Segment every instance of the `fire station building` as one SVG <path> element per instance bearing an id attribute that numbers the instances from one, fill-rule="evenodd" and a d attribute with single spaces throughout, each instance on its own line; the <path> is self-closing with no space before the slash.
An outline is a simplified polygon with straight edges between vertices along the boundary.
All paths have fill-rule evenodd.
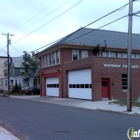
<path id="1" fill-rule="evenodd" d="M 63 98 L 72 98 L 85 99 L 95 101 L 105 99 L 113 99 L 122 98 L 126 97 L 127 91 L 127 50 L 128 34 L 123 32 L 110 31 L 104 30 L 96 30 L 87 28 L 83 28 L 65 37 L 56 43 L 37 54 L 40 59 L 40 64 L 41 68 L 40 72 L 41 82 L 41 96 L 53 96 Z M 140 38 L 140 34 L 133 34 L 132 37 L 132 71 L 132 97 L 137 98 L 140 91 Z"/>

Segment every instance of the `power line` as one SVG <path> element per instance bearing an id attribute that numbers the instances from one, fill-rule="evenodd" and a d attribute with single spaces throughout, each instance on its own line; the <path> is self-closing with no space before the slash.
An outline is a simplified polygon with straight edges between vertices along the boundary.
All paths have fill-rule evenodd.
<path id="1" fill-rule="evenodd" d="M 109 13 L 98 19 L 94 21 L 79 29 L 72 33 L 72 34 L 82 29 L 83 28 L 84 28 L 96 22 L 109 15 L 119 10 L 120 10 L 129 4 L 130 3 L 128 3 L 124 5 L 119 8 L 118 8 L 115 10 Z M 61 38 L 46 45 L 39 48 L 33 51 L 37 51 L 45 47 L 50 46 L 50 45 L 55 43 L 59 41 L 65 37 L 67 36 L 65 36 Z M 108 26 L 106 25 L 113 23 L 111 22 L 105 25 L 102 26 Z M 120 18 L 118 19 L 117 20 L 120 20 Z M 33 52 L 32 50 L 30 53 Z M 114 21 L 113 22 L 117 21 L 116 20 Z M 100 29 L 102 27 L 101 25 Z M 124 17 L 121 17 L 121 19 L 122 18 Z M 70 34 L 69 33 L 69 35 L 70 35 Z"/>
<path id="2" fill-rule="evenodd" d="M 82 34 L 82 35 L 75 38 L 69 41 L 71 41 L 81 37 L 91 33 L 92 32 L 97 31 L 95 30 L 99 30 L 99 29 L 111 24 L 120 20 L 128 16 L 129 15 L 124 15 L 126 16 L 123 16 L 106 24 L 101 26 L 100 27 L 93 30 L 85 34 Z M 57 42 L 66 37 L 70 35 L 70 34 L 66 36 L 59 39 L 48 44 L 37 49 L 30 52 L 29 53 L 37 51 L 43 48 L 51 45 Z M 79 29 L 75 31 L 75 32 L 79 31 Z M 16 57 L 14 58 L 12 59 L 14 59 L 18 58 Z M 14 62 L 18 62 L 20 61 L 16 61 Z M 64 42 L 66 43 L 70 42 L 68 41 L 69 42 Z M 72 34 L 73 34 L 73 33 L 72 32 Z M 23 56 L 23 55 L 22 54 L 22 56 Z"/>
<path id="3" fill-rule="evenodd" d="M 95 20 L 92 22 L 77 30 L 71 33 L 72 34 L 77 32 L 78 31 L 79 31 L 84 28 L 102 19 L 120 10 L 128 5 L 129 3 L 126 4 L 120 7 L 115 10 L 114 10 L 111 12 L 101 17 L 96 20 Z M 40 50 L 41 49 L 54 43 L 57 42 L 62 39 L 66 37 L 67 36 L 65 36 L 61 38 L 48 44 L 41 47 L 35 50 L 36 51 Z M 67 35 L 68 36 L 71 34 Z"/>
<path id="4" fill-rule="evenodd" d="M 62 4 L 52 11 L 46 15 L 41 18 L 37 21 L 25 28 L 28 28 L 33 25 L 38 23 L 39 21 L 40 23 L 40 19 L 41 20 L 53 13 L 59 9 L 71 0 L 68 0 Z M 25 30 L 24 28 L 23 30 Z M 21 31 L 22 31 L 22 30 L 21 29 Z"/>
<path id="5" fill-rule="evenodd" d="M 44 3 L 45 3 L 49 0 L 46 0 L 39 6 L 29 14 L 20 21 L 17 23 L 11 28 L 9 29 L 13 29 L 13 28 L 18 26 L 16 25 L 18 25 L 28 17 L 38 9 L 43 5 L 44 5 Z M 4 38 L 4 36 L 0 41 L 1 42 Z M 8 32 L 8 31 L 7 30 L 7 32 Z"/>
<path id="6" fill-rule="evenodd" d="M 80 0 L 79 2 L 75 4 L 71 7 L 69 8 L 65 11 L 60 14 L 56 17 L 51 20 L 38 28 L 26 35 L 12 43 L 15 43 L 28 36 L 36 31 L 40 29 L 51 22 L 58 18 L 73 8 L 83 1 L 84 0 Z"/>
<path id="7" fill-rule="evenodd" d="M 7 54 L 8 53 L 2 50 L 7 47 L 6 45 L 4 48 L 0 49 L 0 53 L 2 51 Z"/>
<path id="8" fill-rule="evenodd" d="M 14 25 L 11 29 L 12 29 L 18 25 L 28 17 L 38 9 L 43 5 L 45 4 L 43 3 L 45 3 L 49 0 L 46 0 L 34 10 L 29 14 L 26 16 L 20 21 Z"/>
<path id="9" fill-rule="evenodd" d="M 53 1 L 43 9 L 40 11 L 35 15 L 26 21 L 25 22 L 24 24 L 27 23 L 33 19 L 45 10 L 55 2 L 57 0 L 55 0 Z"/>
<path id="10" fill-rule="evenodd" d="M 51 12 L 45 16 L 43 18 L 49 15 L 57 10 L 63 6 L 69 1 L 71 0 L 68 0 L 62 4 L 55 9 Z M 11 45 L 17 52 L 21 54 L 22 53 L 18 50 L 12 45 Z M 46 8 L 45 6 L 45 9 L 52 4 L 53 3 L 49 4 Z M 40 13 L 42 12 L 40 11 L 36 16 Z M 30 19 L 30 20 L 34 18 L 35 16 L 34 17 Z M 54 1 L 53 0 L 53 2 L 54 2 Z M 42 9 L 42 11 L 43 11 L 43 10 Z M 29 20 L 28 19 L 28 21 L 29 21 Z M 39 21 L 40 21 L 40 20 L 39 19 Z M 36 21 L 36 23 L 37 23 L 37 22 Z"/>
<path id="11" fill-rule="evenodd" d="M 21 54 L 21 52 L 12 45 L 11 45 L 17 52 Z"/>
<path id="12" fill-rule="evenodd" d="M 77 37 L 66 42 L 64 43 L 67 43 L 71 41 L 75 40 L 81 37 L 91 33 L 95 31 L 100 29 L 101 28 L 102 28 L 111 24 L 124 18 L 128 16 L 129 15 L 124 15 L 126 16 L 123 16 L 115 20 L 104 25 L 99 27 L 99 28 L 93 30 L 88 32 L 89 33 L 86 33 Z"/>

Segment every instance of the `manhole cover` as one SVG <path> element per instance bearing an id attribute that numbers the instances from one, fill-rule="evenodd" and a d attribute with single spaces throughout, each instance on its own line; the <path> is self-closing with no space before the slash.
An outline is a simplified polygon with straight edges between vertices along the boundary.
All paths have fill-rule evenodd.
<path id="1" fill-rule="evenodd" d="M 53 134 L 68 134 L 70 132 L 66 131 L 54 131 Z"/>

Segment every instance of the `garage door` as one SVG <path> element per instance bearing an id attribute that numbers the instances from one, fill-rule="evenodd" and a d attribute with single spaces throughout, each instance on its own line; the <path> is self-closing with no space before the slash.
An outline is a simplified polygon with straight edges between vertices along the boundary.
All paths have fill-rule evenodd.
<path id="1" fill-rule="evenodd" d="M 46 90 L 47 96 L 57 96 L 58 98 L 59 94 L 59 77 L 49 77 L 51 78 L 46 78 Z"/>
<path id="2" fill-rule="evenodd" d="M 70 71 L 68 73 L 68 95 L 71 99 L 72 98 L 86 99 L 90 100 L 92 99 L 91 82 L 91 69 L 82 69 L 84 70 L 80 70 Z"/>

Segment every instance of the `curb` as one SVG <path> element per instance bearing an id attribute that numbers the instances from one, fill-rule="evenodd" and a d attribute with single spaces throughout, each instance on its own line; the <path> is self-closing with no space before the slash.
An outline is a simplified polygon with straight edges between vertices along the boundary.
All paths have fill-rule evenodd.
<path id="1" fill-rule="evenodd" d="M 118 114 L 129 115 L 136 116 L 140 116 L 140 114 L 139 114 L 135 112 L 126 112 L 128 111 L 124 112 L 123 112 L 111 110 L 97 109 L 96 110 L 104 112 L 114 113 Z"/>
<path id="2" fill-rule="evenodd" d="M 10 137 L 9 140 L 20 140 L 20 139 L 7 130 L 0 126 L 0 131 L 2 131 L 4 133 L 2 137 L 5 137 L 3 138 L 7 137 L 6 138 L 9 137 Z M 1 140 L 1 135 L 0 138 Z"/>

